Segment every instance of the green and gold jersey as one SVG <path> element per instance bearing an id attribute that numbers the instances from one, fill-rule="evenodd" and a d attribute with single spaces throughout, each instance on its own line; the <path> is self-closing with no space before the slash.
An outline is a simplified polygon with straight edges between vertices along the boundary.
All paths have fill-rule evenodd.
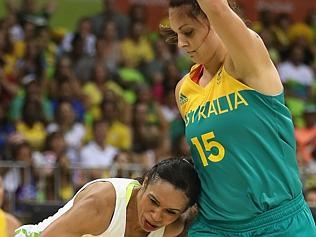
<path id="1" fill-rule="evenodd" d="M 277 206 L 295 197 L 301 192 L 301 188 L 296 159 L 294 131 L 290 113 L 284 103 L 284 95 L 270 96 L 264 95 L 242 83 L 231 76 L 221 67 L 219 71 L 205 87 L 201 87 L 192 80 L 203 70 L 202 65 L 195 65 L 185 77 L 179 92 L 180 111 L 185 121 L 187 142 L 189 143 L 194 162 L 202 183 L 202 191 L 199 203 L 202 216 L 208 220 L 229 221 L 245 220 Z"/>

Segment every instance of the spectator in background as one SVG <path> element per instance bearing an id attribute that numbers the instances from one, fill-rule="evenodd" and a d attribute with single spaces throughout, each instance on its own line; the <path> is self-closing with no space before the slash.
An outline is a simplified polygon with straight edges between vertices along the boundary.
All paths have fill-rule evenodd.
<path id="1" fill-rule="evenodd" d="M 171 60 L 167 62 L 166 65 L 164 72 L 164 79 L 163 83 L 164 89 L 166 91 L 173 89 L 176 85 L 178 81 L 178 79 L 176 79 L 181 77 L 181 73 L 178 68 L 174 60 Z"/>
<path id="2" fill-rule="evenodd" d="M 100 119 L 102 115 L 101 108 L 100 106 L 102 102 L 104 93 L 105 93 L 106 89 L 106 85 L 108 82 L 108 72 L 99 62 L 98 64 L 94 64 L 90 70 L 89 80 L 83 85 L 82 89 L 84 96 L 84 102 L 86 110 L 86 113 L 90 113 L 91 117 L 92 115 L 92 120 Z"/>
<path id="3" fill-rule="evenodd" d="M 0 96 L 1 101 L 4 105 L 8 105 L 13 97 L 16 96 L 20 89 L 17 73 L 15 69 L 17 57 L 14 53 L 13 44 L 10 39 L 8 33 L 7 29 L 0 29 L 0 87 L 1 91 Z"/>
<path id="4" fill-rule="evenodd" d="M 46 64 L 43 52 L 41 48 L 40 48 L 37 40 L 33 39 L 31 40 L 26 42 L 25 48 L 25 53 L 22 58 L 17 61 L 16 70 L 18 70 L 18 74 L 22 77 L 26 75 L 32 74 L 36 76 L 41 83 L 42 83 L 44 79 L 46 74 L 45 69 L 46 71 Z"/>
<path id="5" fill-rule="evenodd" d="M 103 5 L 103 11 L 96 15 L 91 18 L 93 31 L 98 37 L 102 35 L 103 25 L 107 23 L 109 21 L 114 21 L 117 27 L 118 31 L 118 39 L 122 39 L 126 37 L 128 32 L 129 20 L 126 16 L 120 13 L 116 8 L 117 1 L 115 0 L 104 0 L 102 1 Z"/>
<path id="6" fill-rule="evenodd" d="M 160 159 L 160 155 L 158 151 L 161 145 L 164 154 L 169 152 L 168 148 L 169 144 L 169 139 L 166 139 L 166 144 L 164 141 L 166 133 L 159 123 L 158 117 L 156 117 L 156 114 L 152 114 L 151 109 L 147 103 L 143 102 L 139 102 L 134 105 L 133 109 L 133 120 L 132 124 L 133 132 L 133 150 L 135 153 L 134 162 L 141 165 L 147 169 L 151 167 Z"/>
<path id="7" fill-rule="evenodd" d="M 70 161 L 66 155 L 65 154 L 63 155 L 58 157 L 57 164 L 57 171 L 60 175 L 61 179 L 60 180 L 60 184 L 58 192 L 58 198 L 63 202 L 70 200 L 73 195 L 74 195 L 75 191 L 78 187 L 76 185 L 73 181 L 73 170 L 71 169 L 71 165 Z"/>
<path id="8" fill-rule="evenodd" d="M 71 185 L 71 178 L 70 161 L 68 155 L 69 150 L 65 141 L 63 133 L 56 131 L 49 134 L 46 139 L 45 146 L 42 152 L 34 152 L 33 159 L 34 165 L 38 171 L 38 175 L 40 176 L 42 193 L 42 200 L 53 200 L 57 199 L 65 201 L 72 196 L 73 192 L 73 185 Z M 61 186 L 56 186 L 56 180 L 59 176 L 59 185 Z M 59 191 L 55 189 L 60 188 Z"/>
<path id="9" fill-rule="evenodd" d="M 267 29 L 271 31 L 273 30 L 274 16 L 271 10 L 264 8 L 265 9 L 261 9 L 258 13 L 258 21 L 254 22 L 252 28 L 257 32 L 261 32 L 262 29 Z"/>
<path id="10" fill-rule="evenodd" d="M 277 44 L 276 38 L 274 33 L 266 29 L 265 28 L 261 30 L 260 35 L 269 53 L 271 59 L 276 66 L 279 63 L 280 59 L 279 51 L 278 50 L 276 46 Z"/>
<path id="11" fill-rule="evenodd" d="M 95 64 L 99 64 L 103 66 L 105 70 L 109 72 L 110 77 L 113 77 L 117 75 L 117 70 L 121 63 L 122 54 L 121 51 L 121 46 L 120 42 L 117 37 L 117 27 L 114 21 L 108 21 L 103 25 L 102 35 L 97 38 L 96 43 L 96 52 L 94 56 L 90 57 L 86 57 L 81 60 L 77 63 L 76 70 L 75 72 L 82 82 L 84 83 L 88 81 L 90 76 L 90 72 Z"/>
<path id="12" fill-rule="evenodd" d="M 80 72 L 83 62 L 85 62 L 88 57 L 88 59 L 92 56 L 87 55 L 84 51 L 84 38 L 82 38 L 79 34 L 75 34 L 73 39 L 71 43 L 72 45 L 72 50 L 69 52 L 65 54 L 63 54 L 63 57 L 69 57 L 69 58 L 71 62 L 71 67 L 73 75 L 72 77 L 73 79 L 77 79 L 78 83 L 84 83 L 85 78 L 82 77 L 82 75 L 80 75 Z"/>
<path id="13" fill-rule="evenodd" d="M 10 40 L 14 43 L 23 40 L 24 36 L 24 33 L 21 25 L 19 24 L 17 16 L 14 12 L 10 11 L 8 11 L 6 16 L 4 20 L 6 24 L 10 38 Z"/>
<path id="14" fill-rule="evenodd" d="M 153 97 L 149 86 L 145 84 L 143 84 L 137 89 L 137 93 L 138 97 L 136 103 L 145 104 L 147 107 L 147 115 L 146 113 L 147 118 L 146 119 L 148 124 L 152 124 L 157 126 L 162 133 L 166 133 L 168 127 L 168 123 L 163 115 L 161 105 L 156 101 L 155 101 Z"/>
<path id="15" fill-rule="evenodd" d="M 52 81 L 50 95 L 52 98 L 53 107 L 55 112 L 60 102 L 66 101 L 70 103 L 75 113 L 75 117 L 76 121 L 81 122 L 84 120 L 85 110 L 83 102 L 82 103 L 83 95 L 81 85 L 77 77 L 76 77 L 72 68 L 72 62 L 69 57 L 63 56 L 58 62 L 54 80 Z"/>
<path id="16" fill-rule="evenodd" d="M 305 165 L 310 166 L 312 162 L 313 164 L 312 154 L 316 149 L 316 106 L 310 105 L 311 106 L 306 106 L 306 107 L 303 114 L 304 122 L 304 126 L 302 127 L 296 127 L 295 130 L 295 135 L 297 143 L 297 158 L 301 165 Z M 313 167 L 313 169 L 316 176 L 316 168 L 314 163 L 314 169 Z"/>
<path id="17" fill-rule="evenodd" d="M 25 103 L 22 108 L 22 116 L 21 120 L 17 122 L 16 127 L 16 131 L 30 144 L 33 149 L 38 150 L 42 149 L 46 137 L 45 122 L 41 105 L 41 101 L 35 98 L 29 98 L 23 102 Z"/>
<path id="18" fill-rule="evenodd" d="M 55 11 L 56 5 L 55 1 L 47 1 L 45 5 L 40 8 L 37 6 L 38 2 L 34 0 L 24 0 L 20 1 L 20 6 L 18 6 L 17 1 L 11 0 L 6 0 L 5 2 L 6 4 L 6 8 L 10 11 L 8 12 L 13 12 L 17 15 L 20 22 L 22 24 L 26 21 L 27 21 L 31 20 L 35 22 L 39 25 L 47 25 L 48 21 L 49 18 L 54 11 Z"/>
<path id="19" fill-rule="evenodd" d="M 75 114 L 70 102 L 66 101 L 62 101 L 58 106 L 56 111 L 55 118 L 55 122 L 50 123 L 46 128 L 49 133 L 56 131 L 60 131 L 63 135 L 66 142 L 67 147 L 69 148 L 69 158 L 73 164 L 80 162 L 78 156 L 80 148 L 81 149 L 86 132 L 85 128 L 83 124 L 76 121 Z"/>
<path id="20" fill-rule="evenodd" d="M 112 146 L 106 143 L 106 138 L 109 125 L 105 120 L 96 120 L 93 125 L 93 139 L 86 145 L 81 149 L 80 155 L 81 163 L 81 167 L 85 169 L 90 169 L 86 173 L 88 180 L 99 178 L 110 175 L 105 173 L 104 174 L 105 169 L 109 169 L 113 163 L 114 159 L 118 152 L 118 150 Z"/>
<path id="21" fill-rule="evenodd" d="M 45 63 L 45 73 L 44 78 L 43 78 L 45 83 L 43 84 L 44 89 L 48 89 L 48 85 L 47 85 L 52 79 L 54 75 L 54 72 L 56 68 L 56 60 L 58 48 L 56 43 L 53 41 L 52 32 L 51 34 L 52 29 L 51 28 L 47 26 L 48 27 L 42 27 L 38 29 L 35 37 L 39 50 L 42 54 L 42 59 Z"/>
<path id="22" fill-rule="evenodd" d="M 72 61 L 70 56 L 66 54 L 65 54 L 58 58 L 58 59 L 56 63 L 56 68 L 55 73 L 53 77 L 53 81 L 59 82 L 61 80 L 66 80 L 77 81 L 76 75 L 74 74 L 74 70 Z M 55 87 L 51 88 L 54 90 L 50 93 L 55 94 L 57 91 L 56 84 Z"/>
<path id="23" fill-rule="evenodd" d="M 283 55 L 288 47 L 289 47 L 290 43 L 289 35 L 289 31 L 293 22 L 290 15 L 285 13 L 280 13 L 282 14 L 277 15 L 275 20 L 275 24 L 273 32 L 275 36 L 276 40 L 276 45 L 281 55 L 282 54 Z"/>
<path id="24" fill-rule="evenodd" d="M 122 40 L 122 60 L 125 67 L 132 68 L 145 69 L 146 64 L 150 63 L 154 57 L 154 52 L 150 42 L 146 35 L 144 31 L 145 30 L 144 26 L 145 26 L 143 22 L 132 22 L 130 28 L 130 34 L 126 38 Z"/>
<path id="25" fill-rule="evenodd" d="M 307 189 L 306 189 L 304 193 L 305 197 L 305 198 L 307 202 L 310 207 L 316 207 L 316 187 L 312 187 Z"/>
<path id="26" fill-rule="evenodd" d="M 115 22 L 116 21 L 111 20 L 106 22 L 105 22 L 102 29 L 102 34 L 100 38 L 100 45 L 97 45 L 96 51 L 97 49 L 99 55 L 96 55 L 96 59 L 94 60 L 99 61 L 105 63 L 107 68 L 109 69 L 110 73 L 115 74 L 116 74 L 116 71 L 121 64 L 122 62 L 122 58 L 121 43 L 120 45 L 121 40 L 118 39 L 118 28 Z"/>
<path id="27" fill-rule="evenodd" d="M 177 107 L 176 101 L 174 93 L 174 90 L 170 89 L 167 92 L 166 90 L 163 100 L 163 102 L 161 107 L 161 111 L 164 118 L 167 123 L 169 124 L 179 116 L 179 111 Z"/>
<path id="28" fill-rule="evenodd" d="M 284 86 L 285 90 L 286 102 L 293 115 L 294 121 L 297 126 L 302 126 L 302 116 L 306 102 L 311 99 L 312 91 L 312 86 L 314 82 L 315 75 L 311 67 L 303 62 L 304 56 L 304 52 L 302 47 L 298 45 L 293 44 L 289 51 L 289 59 L 279 64 L 277 68 L 282 82 Z"/>
<path id="29" fill-rule="evenodd" d="M 9 213 L 1 209 L 4 199 L 4 190 L 2 178 L 0 175 L 0 236 L 3 237 L 13 237 L 15 234 L 15 228 L 16 230 L 21 224 L 19 220 L 16 217 Z"/>
<path id="30" fill-rule="evenodd" d="M 128 15 L 129 19 L 131 23 L 136 22 L 141 22 L 145 25 L 147 26 L 148 24 L 147 20 L 148 18 L 148 14 L 147 16 L 148 10 L 147 12 L 146 5 L 144 4 L 139 3 L 135 3 L 131 5 L 130 4 Z"/>
<path id="31" fill-rule="evenodd" d="M 169 80 L 169 78 L 164 78 L 164 73 L 168 64 L 172 57 L 172 56 L 168 47 L 166 43 L 160 38 L 158 38 L 154 43 L 154 48 L 155 56 L 153 60 L 147 64 L 146 68 L 145 69 L 145 75 L 149 80 L 149 84 L 151 85 L 154 98 L 160 103 L 163 103 L 163 99 L 165 94 L 165 80 Z"/>
<path id="32" fill-rule="evenodd" d="M 21 120 L 22 116 L 22 107 L 26 100 L 30 99 L 34 99 L 39 101 L 40 103 L 40 107 L 43 112 L 44 120 L 47 121 L 51 121 L 53 118 L 53 109 L 51 101 L 46 97 L 43 91 L 40 83 L 35 74 L 27 74 L 21 80 L 23 88 L 23 91 L 15 96 L 15 97 L 11 102 L 9 110 L 9 116 L 12 121 L 17 121 Z"/>
<path id="33" fill-rule="evenodd" d="M 84 95 L 84 99 L 87 112 L 89 112 L 93 119 L 100 119 L 102 116 L 102 111 L 101 104 L 105 94 L 110 93 L 109 89 L 110 90 L 114 91 L 118 96 L 122 96 L 123 91 L 121 87 L 113 80 L 109 76 L 108 70 L 100 63 L 95 63 L 92 68 L 90 72 L 90 80 L 86 82 L 83 86 L 82 90 Z"/>
<path id="34" fill-rule="evenodd" d="M 105 98 L 101 105 L 102 113 L 102 117 L 108 124 L 106 140 L 108 144 L 118 149 L 123 150 L 127 150 L 131 149 L 132 145 L 132 132 L 130 127 L 123 123 L 121 114 L 125 113 L 125 111 L 128 111 L 128 108 L 121 108 L 119 98 L 116 96 L 109 99 Z"/>
<path id="35" fill-rule="evenodd" d="M 79 20 L 77 28 L 75 32 L 71 32 L 65 35 L 65 36 L 62 43 L 62 48 L 63 52 L 68 53 L 72 51 L 74 46 L 72 42 L 73 42 L 75 37 L 79 37 L 82 39 L 83 43 L 83 52 L 86 54 L 91 56 L 95 54 L 95 46 L 96 38 L 94 34 L 92 32 L 91 19 L 88 17 L 84 17 Z"/>
<path id="36" fill-rule="evenodd" d="M 315 40 L 316 30 L 316 9 L 310 9 L 310 12 L 306 15 L 305 22 L 312 30 L 314 34 L 314 38 Z"/>
<path id="37" fill-rule="evenodd" d="M 7 155 L 8 150 L 9 140 L 10 135 L 14 133 L 15 131 L 15 124 L 10 122 L 7 117 L 5 110 L 5 108 L 0 102 L 0 160 L 4 160 L 8 159 Z"/>
<path id="38" fill-rule="evenodd" d="M 133 164 L 133 155 L 132 153 L 125 150 L 121 150 L 115 157 L 114 159 L 116 172 L 114 174 L 113 172 L 113 177 L 122 178 L 126 178 L 137 177 L 140 175 L 134 175 L 138 171 L 134 171 L 130 169 Z"/>
<path id="39" fill-rule="evenodd" d="M 304 183 L 305 188 L 309 188 L 315 186 L 316 186 L 316 149 L 313 149 L 311 153 L 311 160 L 302 167 L 302 172 L 303 170 L 302 176 Z"/>
<path id="40" fill-rule="evenodd" d="M 314 57 L 310 51 L 310 47 L 313 43 L 314 39 L 313 31 L 311 27 L 305 23 L 303 22 L 296 22 L 291 25 L 291 26 L 288 33 L 290 41 L 293 44 L 297 44 L 301 46 L 304 50 L 304 63 L 309 64 L 310 64 Z"/>
<path id="41" fill-rule="evenodd" d="M 316 188 L 315 186 L 310 188 L 309 188 L 305 190 L 304 195 L 307 202 L 310 208 L 313 215 L 314 221 L 316 221 L 316 208 L 315 210 L 316 206 Z"/>
<path id="42" fill-rule="evenodd" d="M 293 96 L 304 100 L 308 100 L 311 96 L 311 87 L 314 81 L 315 76 L 311 68 L 303 62 L 304 56 L 304 52 L 302 48 L 298 45 L 292 45 L 289 51 L 290 52 L 289 56 L 290 56 L 288 60 L 279 64 L 278 69 L 282 81 L 285 86 L 286 92 L 286 96 Z"/>
<path id="43" fill-rule="evenodd" d="M 142 3 L 140 3 L 134 2 L 136 3 L 132 3 L 129 7 L 128 14 L 130 25 L 131 28 L 135 22 L 139 22 L 143 24 L 143 34 L 148 36 L 155 32 L 149 32 L 148 15 L 148 10 L 146 4 Z"/>
<path id="44" fill-rule="evenodd" d="M 33 163 L 33 152 L 31 146 L 25 141 L 20 139 L 20 141 L 16 141 L 10 145 L 10 154 L 11 160 L 16 162 L 24 168 L 11 168 L 4 174 L 3 178 L 5 190 L 6 190 L 15 194 L 16 207 L 19 212 L 23 206 L 23 202 L 27 200 L 29 201 L 31 200 L 35 201 L 39 198 L 38 193 L 37 185 L 38 179 L 38 175 Z"/>

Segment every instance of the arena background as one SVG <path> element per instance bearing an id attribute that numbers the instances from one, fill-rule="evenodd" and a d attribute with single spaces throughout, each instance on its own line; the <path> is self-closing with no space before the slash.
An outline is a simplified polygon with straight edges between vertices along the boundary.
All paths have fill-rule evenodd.
<path id="1" fill-rule="evenodd" d="M 241 9 L 243 9 L 246 17 L 250 20 L 258 20 L 258 12 L 263 9 L 268 9 L 274 12 L 285 12 L 291 14 L 295 20 L 303 20 L 307 13 L 316 7 L 316 1 L 310 0 L 236 0 L 240 5 Z M 96 13 L 100 10 L 101 6 L 100 0 L 56 0 L 57 8 L 50 21 L 50 25 L 56 27 L 64 27 L 70 30 L 74 29 L 77 21 L 81 16 L 87 16 Z M 149 16 L 148 22 L 152 30 L 156 29 L 158 24 L 166 15 L 167 0 L 117 0 L 118 5 L 122 12 L 126 13 L 130 5 L 134 3 L 141 3 L 146 5 L 148 10 Z M 4 0 L 0 0 L 0 16 L 4 16 L 5 12 L 4 4 Z M 48 1 L 46 0 L 38 0 L 38 4 L 42 5 Z"/>
<path id="2" fill-rule="evenodd" d="M 316 9 L 316 0 L 238 0 L 241 9 L 246 19 L 256 22 L 259 20 L 259 11 L 266 9 L 270 10 L 273 14 L 284 13 L 288 13 L 293 19 L 295 23 L 306 20 L 304 19 L 311 11 Z M 88 17 L 96 14 L 101 11 L 101 0 L 55 0 L 57 7 L 49 21 L 49 25 L 53 28 L 59 30 L 65 34 L 74 31 L 80 18 L 84 16 Z M 129 9 L 132 4 L 139 3 L 146 5 L 148 20 L 147 18 L 148 27 L 151 32 L 156 32 L 158 24 L 166 19 L 167 11 L 166 13 L 167 0 L 117 0 L 118 6 L 120 11 L 127 15 Z M 24 219 L 36 223 L 55 211 L 62 203 L 59 201 L 45 201 L 39 196 L 40 201 L 28 201 L 24 203 L 24 211 L 31 214 L 28 216 L 24 216 L 19 213 L 13 213 Z M 6 17 L 4 4 L 4 0 L 0 0 L 0 17 Z M 316 187 L 316 180 L 314 176 L 305 184 L 310 187 Z M 6 202 L 6 210 L 15 210 L 11 202 Z M 314 97 L 313 102 L 315 106 L 316 96 L 316 85 L 314 77 Z M 37 0 L 38 5 L 44 5 L 48 0 Z M 7 195 L 7 200 L 14 200 L 12 193 Z M 305 173 L 305 167 L 301 166 L 303 176 Z M 309 66 L 316 68 L 316 63 L 314 62 Z M 313 41 L 313 47 L 315 44 L 315 35 Z M 313 170 L 315 171 L 316 163 L 315 161 Z M 316 114 L 314 107 L 312 113 Z M 316 193 L 316 189 L 311 191 Z M 4 167 L 8 163 L 4 163 Z"/>

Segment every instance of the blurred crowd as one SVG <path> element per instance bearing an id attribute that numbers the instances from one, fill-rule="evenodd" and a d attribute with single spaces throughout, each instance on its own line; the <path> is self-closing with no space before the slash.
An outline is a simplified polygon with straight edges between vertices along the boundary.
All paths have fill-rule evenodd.
<path id="1" fill-rule="evenodd" d="M 128 12 L 123 14 L 117 7 L 115 0 L 102 0 L 103 7 L 98 14 L 82 17 L 78 22 L 75 31 L 65 31 L 58 27 L 51 28 L 49 22 L 55 8 L 53 0 L 39 9 L 36 0 L 24 0 L 15 5 L 13 1 L 6 1 L 6 15 L 0 21 L 0 160 L 12 164 L 1 170 L 5 190 L 12 193 L 17 201 L 29 200 L 42 201 L 58 200 L 66 202 L 82 184 L 92 179 L 104 177 L 135 177 L 159 161 L 171 156 L 189 156 L 190 152 L 184 136 L 184 125 L 177 110 L 174 94 L 174 88 L 179 79 L 187 73 L 192 63 L 187 56 L 174 45 L 167 45 L 159 36 L 158 31 L 151 31 L 149 26 L 146 5 L 136 4 L 131 5 Z M 278 70 L 285 89 L 286 103 L 292 112 L 295 125 L 297 144 L 297 156 L 302 172 L 302 178 L 307 191 L 316 192 L 316 56 L 316 10 L 308 13 L 304 22 L 296 22 L 291 19 L 291 15 L 264 10 L 260 12 L 258 22 L 245 22 L 261 36 Z M 58 172 L 58 185 L 55 183 Z M 53 188 L 59 186 L 56 193 Z M 127 167 L 138 167 L 131 170 Z"/>

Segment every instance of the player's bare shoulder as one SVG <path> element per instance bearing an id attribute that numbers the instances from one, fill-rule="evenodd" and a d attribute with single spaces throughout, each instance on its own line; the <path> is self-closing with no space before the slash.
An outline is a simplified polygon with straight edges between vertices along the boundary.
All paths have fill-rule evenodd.
<path id="1" fill-rule="evenodd" d="M 179 98 L 180 89 L 185 79 L 185 75 L 181 80 L 179 80 L 176 86 L 175 91 L 175 96 L 178 108 L 179 108 L 180 105 Z"/>
<path id="2" fill-rule="evenodd" d="M 178 94 L 183 83 L 185 79 L 185 76 L 179 80 L 176 86 L 175 90 L 176 96 Z"/>
<path id="3" fill-rule="evenodd" d="M 6 220 L 7 226 L 7 230 L 10 236 L 13 236 L 15 232 L 15 228 L 16 230 L 20 225 L 21 227 L 21 223 L 20 222 L 16 217 L 9 213 L 6 213 Z"/>
<path id="4" fill-rule="evenodd" d="M 94 223 L 95 227 L 101 231 L 105 231 L 109 225 L 115 209 L 115 205 L 116 195 L 115 190 L 113 186 L 110 182 L 96 182 L 89 185 L 83 190 L 78 194 L 74 201 L 74 206 L 82 208 L 85 212 L 89 213 L 93 213 L 94 219 Z"/>

